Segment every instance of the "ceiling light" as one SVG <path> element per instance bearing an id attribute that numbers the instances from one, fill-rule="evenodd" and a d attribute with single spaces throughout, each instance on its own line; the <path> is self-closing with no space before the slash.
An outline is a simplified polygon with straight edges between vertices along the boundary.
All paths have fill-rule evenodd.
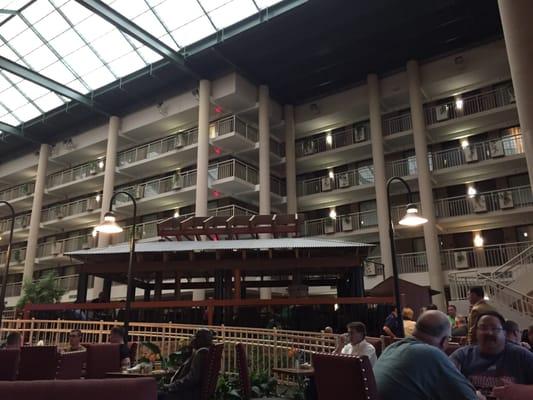
<path id="1" fill-rule="evenodd" d="M 334 173 L 331 169 L 329 172 L 329 174 L 328 174 L 330 179 L 334 179 Z"/>
<path id="2" fill-rule="evenodd" d="M 104 217 L 104 222 L 94 228 L 98 232 L 113 234 L 114 233 L 119 233 L 123 231 L 123 228 L 119 226 L 116 222 L 116 218 L 113 212 L 107 212 Z"/>
<path id="3" fill-rule="evenodd" d="M 469 186 L 467 192 L 469 198 L 473 198 L 477 195 L 477 191 L 473 186 Z"/>
<path id="4" fill-rule="evenodd" d="M 526 238 L 528 237 L 528 232 L 523 232 L 523 237 L 527 237 Z M 1 237 L 0 239 L 1 241 Z"/>
<path id="5" fill-rule="evenodd" d="M 332 145 L 332 136 L 329 132 L 326 136 L 326 142 L 328 145 Z"/>
<path id="6" fill-rule="evenodd" d="M 468 147 L 469 146 L 469 142 L 467 138 L 461 140 L 461 147 L 464 149 Z"/>
<path id="7" fill-rule="evenodd" d="M 177 218 L 181 215 L 180 214 L 179 210 L 177 210 L 175 211 L 173 216 L 175 217 L 173 218 Z"/>
<path id="8" fill-rule="evenodd" d="M 455 105 L 456 109 L 461 110 L 463 109 L 463 100 L 459 98 L 457 99 L 456 100 Z"/>
<path id="9" fill-rule="evenodd" d="M 336 219 L 337 215 L 336 211 L 335 209 L 331 209 L 329 215 L 330 218 L 332 219 Z"/>
<path id="10" fill-rule="evenodd" d="M 418 207 L 414 204 L 408 204 L 406 208 L 406 214 L 399 222 L 400 225 L 413 227 L 418 226 L 424 224 L 429 221 L 427 219 L 419 215 Z"/>
<path id="11" fill-rule="evenodd" d="M 100 202 L 101 198 L 100 194 L 97 194 L 95 198 L 96 200 L 96 202 Z"/>
<path id="12" fill-rule="evenodd" d="M 102 161 L 101 159 L 98 163 L 98 167 L 101 169 L 103 169 L 105 164 L 104 163 L 103 159 Z"/>
<path id="13" fill-rule="evenodd" d="M 483 237 L 479 234 L 476 234 L 473 241 L 474 247 L 483 247 L 484 241 Z"/>

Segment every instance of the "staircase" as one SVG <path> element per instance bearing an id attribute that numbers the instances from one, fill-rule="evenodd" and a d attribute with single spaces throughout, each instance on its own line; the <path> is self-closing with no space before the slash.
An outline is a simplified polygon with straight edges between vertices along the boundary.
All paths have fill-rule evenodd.
<path id="1" fill-rule="evenodd" d="M 521 327 L 527 327 L 533 323 L 533 298 L 531 294 L 533 290 L 533 245 L 508 261 L 490 273 L 482 273 L 476 270 L 449 273 L 450 294 L 452 300 L 464 300 L 468 298 L 469 289 L 474 286 L 482 286 L 492 305 L 508 319 L 515 320 Z"/>

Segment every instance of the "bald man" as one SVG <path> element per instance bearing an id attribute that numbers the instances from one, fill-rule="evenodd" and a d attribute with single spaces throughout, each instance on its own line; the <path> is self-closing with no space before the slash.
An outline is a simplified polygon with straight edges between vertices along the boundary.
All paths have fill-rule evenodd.
<path id="1" fill-rule="evenodd" d="M 416 323 L 415 329 L 412 337 L 406 338 L 387 347 L 373 368 L 380 397 L 383 400 L 403 399 L 416 400 L 473 400 L 484 399 L 484 397 L 477 394 L 471 383 L 461 374 L 444 353 L 451 333 L 451 327 L 448 317 L 440 311 L 432 310 L 422 314 Z"/>

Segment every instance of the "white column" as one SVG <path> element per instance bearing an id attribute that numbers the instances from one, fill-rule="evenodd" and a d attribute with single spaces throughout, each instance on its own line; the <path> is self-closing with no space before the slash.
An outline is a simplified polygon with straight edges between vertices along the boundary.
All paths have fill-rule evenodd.
<path id="1" fill-rule="evenodd" d="M 111 116 L 109 120 L 105 165 L 103 191 L 100 205 L 101 209 L 100 222 L 103 222 L 105 213 L 107 213 L 110 209 L 110 201 L 114 192 L 115 174 L 117 159 L 118 134 L 120 126 L 120 118 L 116 116 Z M 99 294 L 103 289 L 104 283 L 104 279 L 95 276 L 92 293 L 94 298 L 97 298 Z M 98 247 L 107 247 L 111 239 L 109 234 L 99 232 L 98 235 Z"/>
<path id="2" fill-rule="evenodd" d="M 35 187 L 27 244 L 26 256 L 24 265 L 23 280 L 25 282 L 33 279 L 34 264 L 37 253 L 42 204 L 46 181 L 46 177 L 48 164 L 49 148 L 48 144 L 41 144 L 40 148 Z"/>
<path id="3" fill-rule="evenodd" d="M 209 152 L 209 117 L 211 86 L 211 82 L 207 80 L 200 80 L 199 85 L 199 102 L 198 125 L 197 171 L 195 212 L 195 216 L 204 217 L 208 217 L 208 174 Z M 206 293 L 206 289 L 192 289 L 192 299 L 196 301 L 205 300 Z"/>
<path id="4" fill-rule="evenodd" d="M 287 209 L 287 214 L 293 214 L 297 213 L 296 173 L 295 134 L 294 107 L 291 105 L 285 105 L 284 109 L 285 129 L 285 148 L 286 170 L 286 187 Z"/>
<path id="5" fill-rule="evenodd" d="M 211 82 L 207 80 L 200 80 L 199 85 L 199 103 L 198 126 L 197 168 L 196 194 L 195 213 L 196 216 L 208 216 L 208 173 L 209 151 L 209 115 L 211 86 Z"/>
<path id="6" fill-rule="evenodd" d="M 367 78 L 368 82 L 369 108 L 372 151 L 374 174 L 374 180 L 376 196 L 376 205 L 378 221 L 381 261 L 384 264 L 385 278 L 392 276 L 392 260 L 391 245 L 388 233 L 389 231 L 389 219 L 387 203 L 386 176 L 381 112 L 380 101 L 380 90 L 378 78 L 376 74 L 369 74 Z"/>
<path id="7" fill-rule="evenodd" d="M 533 62 L 533 27 L 531 23 L 533 16 L 533 2 L 529 0 L 498 0 L 505 41 L 514 89 L 527 164 L 530 182 L 533 191 L 533 80 L 532 74 Z"/>
<path id="8" fill-rule="evenodd" d="M 445 311 L 445 302 L 443 276 L 441 266 L 439 242 L 436 226 L 436 222 L 431 177 L 429 167 L 427 147 L 426 130 L 423 108 L 419 68 L 416 61 L 412 60 L 407 63 L 407 72 L 409 84 L 409 92 L 410 104 L 417 168 L 422 214 L 429 220 L 423 227 L 428 267 L 429 279 L 431 288 L 442 293 L 433 297 L 433 303 L 437 305 L 441 311 Z"/>
<path id="9" fill-rule="evenodd" d="M 270 177 L 270 124 L 269 120 L 270 108 L 270 99 L 268 86 L 264 85 L 260 85 L 259 90 L 259 185 L 260 189 L 259 196 L 259 214 L 263 215 L 271 213 Z M 259 289 L 260 299 L 271 299 L 272 289 L 268 287 Z"/>

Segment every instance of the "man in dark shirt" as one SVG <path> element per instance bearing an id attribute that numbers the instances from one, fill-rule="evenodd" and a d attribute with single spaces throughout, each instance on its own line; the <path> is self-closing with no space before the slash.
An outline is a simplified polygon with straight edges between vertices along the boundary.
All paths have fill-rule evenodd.
<path id="1" fill-rule="evenodd" d="M 403 337 L 403 325 L 399 324 L 403 322 L 398 320 L 397 308 L 395 307 L 392 311 L 387 317 L 384 324 L 383 328 L 384 334 L 393 338 Z"/>
<path id="2" fill-rule="evenodd" d="M 164 386 L 165 391 L 158 394 L 158 399 L 175 400 L 196 400 L 200 398 L 204 375 L 207 370 L 209 348 L 213 343 L 213 336 L 210 330 L 206 329 L 200 329 L 196 332 L 192 342 L 193 352 L 191 356 L 178 370 L 172 378 L 170 384 Z"/>
<path id="3" fill-rule="evenodd" d="M 129 368 L 131 364 L 130 353 L 128 345 L 125 343 L 124 338 L 125 334 L 123 329 L 119 327 L 113 327 L 110 332 L 109 339 L 110 343 L 118 344 L 121 346 L 119 347 L 121 367 L 125 368 Z"/>
<path id="4" fill-rule="evenodd" d="M 506 382 L 529 385 L 533 384 L 533 354 L 522 347 L 506 341 L 504 327 L 505 319 L 495 311 L 489 311 L 480 315 L 475 326 L 475 333 L 478 344 L 462 347 L 455 351 L 450 357 L 465 377 L 471 381 L 474 386 L 490 399 L 493 387 L 502 385 Z"/>

